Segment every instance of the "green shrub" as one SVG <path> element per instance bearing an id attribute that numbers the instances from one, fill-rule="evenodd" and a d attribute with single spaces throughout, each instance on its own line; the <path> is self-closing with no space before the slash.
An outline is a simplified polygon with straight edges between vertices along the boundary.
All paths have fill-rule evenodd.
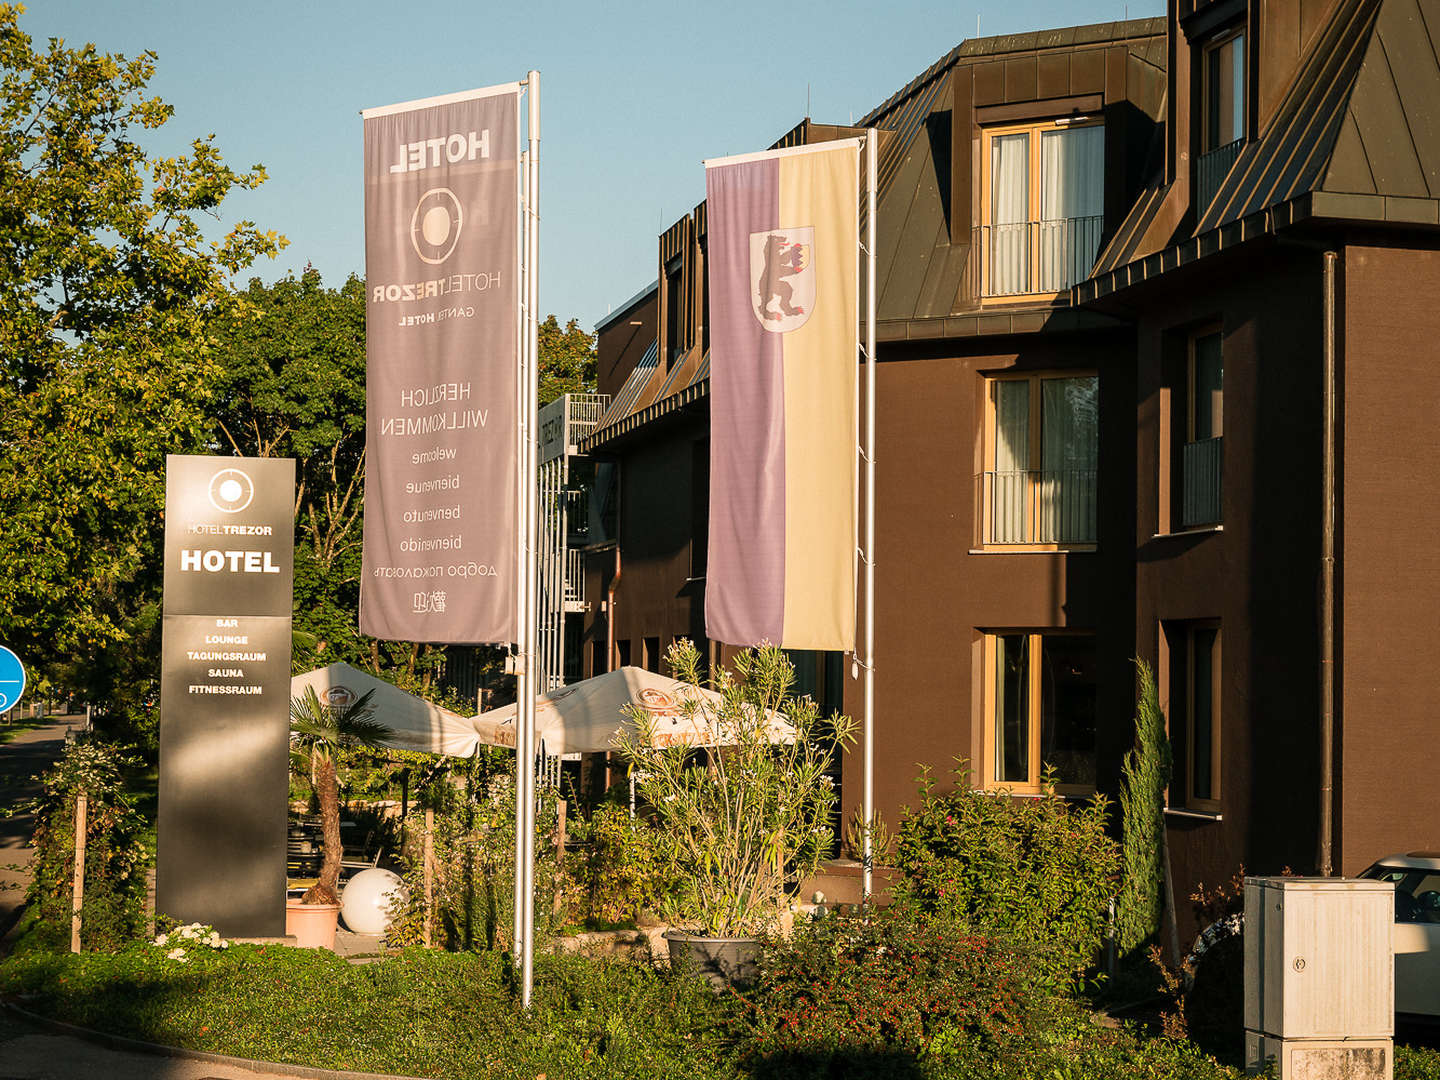
<path id="1" fill-rule="evenodd" d="M 1009 945 L 966 933 L 954 923 L 883 916 L 866 921 L 834 916 L 797 926 L 791 939 L 770 944 L 762 956 L 760 978 L 749 997 L 747 1054 L 753 1069 L 762 1075 L 827 1077 L 846 1064 L 864 1062 L 868 1075 L 910 1075 L 924 1057 L 976 1056 L 993 1062 L 1019 1045 L 1045 998 L 1032 976 L 1028 958 Z"/>
<path id="2" fill-rule="evenodd" d="M 431 941 L 447 949 L 511 949 L 514 917 L 515 809 L 513 769 L 497 769 L 493 760 L 479 759 L 450 759 L 427 779 L 405 822 L 404 878 L 409 898 L 396 905 L 386 943 L 397 948 L 421 943 L 426 914 L 424 900 L 424 858 L 425 809 L 433 809 Z M 537 813 L 535 939 L 542 949 L 557 925 L 555 905 L 547 899 L 555 895 L 557 872 L 553 840 L 557 814 L 553 792 L 542 793 Z"/>
<path id="3" fill-rule="evenodd" d="M 903 810 L 897 837 L 896 862 L 902 876 L 893 889 L 897 904 L 917 914 L 954 918 L 978 933 L 1007 937 L 1041 955 L 1046 976 L 1071 982 L 1093 963 L 1106 931 L 1109 899 L 1114 895 L 1119 867 L 1119 848 L 1106 832 L 1109 804 L 1101 795 L 1079 805 L 1050 794 L 1039 798 L 1011 798 L 1004 793 L 970 789 L 964 765 L 956 771 L 957 789 L 939 794 L 929 773 L 921 777 L 918 803 Z"/>
<path id="4" fill-rule="evenodd" d="M 36 943 L 52 948 L 69 947 L 72 915 L 76 800 L 82 790 L 87 797 L 85 872 L 81 943 L 87 950 L 108 950 L 144 935 L 145 871 L 153 856 L 146 843 L 147 823 L 135 808 L 124 778 L 125 771 L 139 765 L 141 760 L 118 746 L 93 739 L 82 739 L 67 744 L 59 760 L 39 778 L 42 788 L 34 800 L 16 810 L 34 812 L 32 877 L 26 899 L 34 916 L 32 933 Z"/>
<path id="5" fill-rule="evenodd" d="M 1430 1047 L 1395 1046 L 1393 1080 L 1440 1080 L 1440 1050 Z"/>
<path id="6" fill-rule="evenodd" d="M 1123 879 L 1117 902 L 1117 936 L 1121 953 L 1133 952 L 1159 932 L 1162 909 L 1162 863 L 1164 839 L 1164 792 L 1171 778 L 1172 758 L 1165 720 L 1152 670 L 1143 660 L 1135 660 L 1139 684 L 1135 744 L 1124 760 L 1120 800 L 1123 829 Z"/>
<path id="7" fill-rule="evenodd" d="M 644 911 L 659 912 L 664 899 L 675 894 L 681 885 L 666 857 L 658 830 L 641 817 L 631 818 L 628 808 L 608 802 L 596 807 L 588 822 L 579 822 L 573 834 L 580 847 L 566 862 L 571 921 L 589 924 L 617 925 L 636 921 Z"/>

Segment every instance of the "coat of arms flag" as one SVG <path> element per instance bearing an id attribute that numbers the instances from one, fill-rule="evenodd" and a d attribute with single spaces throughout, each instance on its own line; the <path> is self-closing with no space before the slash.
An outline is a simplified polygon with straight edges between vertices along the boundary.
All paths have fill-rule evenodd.
<path id="1" fill-rule="evenodd" d="M 711 345 L 711 477 L 705 617 L 708 637 L 744 646 L 764 640 L 790 648 L 849 651 L 855 645 L 856 451 L 857 440 L 859 139 L 840 141 L 706 162 Z"/>

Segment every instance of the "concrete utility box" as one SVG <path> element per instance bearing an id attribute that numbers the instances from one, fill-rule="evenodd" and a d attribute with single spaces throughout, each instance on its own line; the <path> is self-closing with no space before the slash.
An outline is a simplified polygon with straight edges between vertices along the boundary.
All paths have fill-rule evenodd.
<path id="1" fill-rule="evenodd" d="M 1257 1071 L 1269 1057 L 1277 1061 L 1279 1080 L 1390 1080 L 1394 1021 L 1392 931 L 1394 903 L 1393 884 L 1368 880 L 1325 878 L 1271 877 L 1245 880 L 1245 989 L 1246 1067 Z"/>

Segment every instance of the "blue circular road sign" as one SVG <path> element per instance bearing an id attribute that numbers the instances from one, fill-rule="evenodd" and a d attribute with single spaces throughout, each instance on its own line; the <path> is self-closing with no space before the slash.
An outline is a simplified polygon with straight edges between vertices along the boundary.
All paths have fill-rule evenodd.
<path id="1" fill-rule="evenodd" d="M 0 646 L 0 712 L 8 711 L 21 699 L 26 683 L 26 672 L 18 656 L 7 647 Z"/>

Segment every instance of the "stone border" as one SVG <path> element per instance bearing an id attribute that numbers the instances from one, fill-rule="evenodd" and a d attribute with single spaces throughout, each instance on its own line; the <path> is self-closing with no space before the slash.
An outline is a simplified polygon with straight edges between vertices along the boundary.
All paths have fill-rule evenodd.
<path id="1" fill-rule="evenodd" d="M 161 1057 L 184 1059 L 236 1068 L 260 1074 L 267 1073 L 316 1080 L 431 1080 L 435 1079 L 338 1070 L 236 1057 L 214 1053 L 164 1045 L 93 1030 L 36 1014 L 6 998 L 0 1000 L 0 1007 L 36 1025 L 62 1035 L 67 1035 L 114 1050 L 143 1053 Z"/>

